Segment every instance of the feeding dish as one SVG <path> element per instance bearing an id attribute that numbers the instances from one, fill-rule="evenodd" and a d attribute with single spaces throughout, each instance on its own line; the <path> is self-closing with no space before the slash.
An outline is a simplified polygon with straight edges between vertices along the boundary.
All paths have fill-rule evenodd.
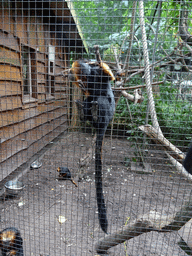
<path id="1" fill-rule="evenodd" d="M 32 168 L 30 169 L 37 169 L 41 167 L 42 165 L 42 163 L 37 160 L 33 162 L 30 167 Z"/>
<path id="2" fill-rule="evenodd" d="M 17 180 L 12 180 L 8 181 L 5 183 L 6 193 L 10 195 L 15 195 L 19 194 L 21 190 L 25 187 L 22 182 L 21 182 Z"/>

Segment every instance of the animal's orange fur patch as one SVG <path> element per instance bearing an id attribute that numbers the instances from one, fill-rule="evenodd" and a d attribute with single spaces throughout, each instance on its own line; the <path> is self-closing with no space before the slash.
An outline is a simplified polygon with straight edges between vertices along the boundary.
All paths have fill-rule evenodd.
<path id="1" fill-rule="evenodd" d="M 7 241 L 15 241 L 13 240 L 17 237 L 15 237 L 15 232 L 11 231 L 6 231 L 2 233 L 1 236 L 1 240 L 6 242 Z"/>
<path id="2" fill-rule="evenodd" d="M 101 62 L 101 64 L 100 65 L 103 70 L 103 71 L 105 75 L 109 75 L 110 76 L 110 80 L 113 81 L 115 80 L 115 77 L 112 72 L 110 68 L 105 62 Z"/>
<path id="3" fill-rule="evenodd" d="M 89 94 L 90 93 L 86 90 L 87 86 L 87 78 L 86 76 L 82 74 L 81 67 L 81 66 L 78 60 L 74 62 L 73 62 L 72 66 L 71 71 L 73 74 L 76 82 L 74 82 L 77 87 L 80 87 L 79 83 L 76 81 L 81 80 L 82 84 L 83 82 L 84 88 L 84 93 L 87 97 Z M 115 75 L 114 77 L 113 73 L 110 68 L 105 62 L 100 62 L 102 63 L 98 64 L 102 69 L 105 76 L 109 76 L 111 81 L 114 81 L 115 79 Z M 96 62 L 92 62 L 89 64 L 93 64 Z M 87 63 L 89 63 L 88 60 Z"/>
<path id="4" fill-rule="evenodd" d="M 17 251 L 16 253 L 16 250 L 13 250 L 9 252 L 9 255 L 11 256 L 12 255 L 16 255 Z"/>

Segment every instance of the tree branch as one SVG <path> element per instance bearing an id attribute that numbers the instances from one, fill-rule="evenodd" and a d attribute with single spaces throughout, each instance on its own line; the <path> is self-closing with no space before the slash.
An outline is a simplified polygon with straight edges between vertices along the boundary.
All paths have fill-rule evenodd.
<path id="1" fill-rule="evenodd" d="M 192 203 L 191 199 L 185 203 L 183 207 L 177 212 L 173 214 L 167 215 L 162 215 L 162 213 L 151 211 L 147 214 L 139 216 L 136 220 L 129 223 L 120 230 L 116 232 L 106 236 L 102 239 L 97 242 L 95 246 L 97 253 L 103 253 L 112 247 L 145 233 L 153 231 L 164 232 L 169 232 L 174 230 L 178 230 L 188 222 L 192 217 Z"/>
<path id="2" fill-rule="evenodd" d="M 165 150 L 168 150 L 169 154 L 175 158 L 175 159 L 179 160 L 183 160 L 185 157 L 185 156 L 182 151 L 181 151 L 170 142 L 156 129 L 150 125 L 141 125 L 143 126 L 139 126 L 139 129 L 149 136 L 155 143 L 163 145 Z"/>

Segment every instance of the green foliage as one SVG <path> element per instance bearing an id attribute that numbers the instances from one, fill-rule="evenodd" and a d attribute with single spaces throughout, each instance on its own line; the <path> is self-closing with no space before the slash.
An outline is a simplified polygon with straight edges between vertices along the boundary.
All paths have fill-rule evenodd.
<path id="1" fill-rule="evenodd" d="M 108 0 L 100 1 L 83 1 L 79 0 L 73 2 L 74 6 L 84 34 L 86 40 L 90 47 L 93 47 L 94 44 L 98 44 L 102 45 L 106 44 L 110 47 L 109 37 L 111 33 L 120 32 L 126 21 L 124 14 L 127 10 L 126 1 L 112 1 Z"/>
<path id="2" fill-rule="evenodd" d="M 177 89 L 173 88 L 171 84 L 160 85 L 160 94 L 155 96 L 155 103 L 157 115 L 158 120 L 161 128 L 166 138 L 167 138 L 172 142 L 177 141 L 177 145 L 182 141 L 191 139 L 192 121 L 192 114 L 191 116 L 192 108 L 192 103 L 186 100 L 179 99 L 178 96 Z M 143 95 L 145 100 L 140 104 L 129 103 L 130 113 L 127 106 L 126 99 L 123 97 L 120 98 L 118 105 L 116 109 L 115 119 L 115 123 L 120 123 L 125 125 L 129 135 L 134 136 L 141 137 L 141 133 L 138 134 L 138 127 L 145 124 L 146 120 L 147 110 L 147 106 L 148 102 L 146 93 Z M 148 123 L 151 124 L 150 120 Z M 131 112 L 131 117 L 129 116 Z"/>
<path id="3" fill-rule="evenodd" d="M 146 124 L 145 123 L 146 114 L 147 108 L 147 97 L 145 97 L 146 95 L 144 96 L 145 100 L 140 104 L 128 103 L 129 105 L 129 109 L 127 105 L 127 100 L 123 97 L 121 97 L 118 103 L 116 110 L 115 116 L 114 123 L 120 123 L 125 125 L 128 133 L 133 136 L 135 133 L 138 127 L 138 126 Z M 130 108 L 130 113 L 129 111 Z"/>
<path id="4" fill-rule="evenodd" d="M 75 0 L 73 3 L 85 40 L 91 49 L 95 44 L 99 44 L 102 57 L 105 61 L 114 61 L 112 46 L 115 46 L 123 63 L 129 46 L 129 40 L 128 42 L 132 13 L 133 1 L 98 0 L 90 1 Z M 146 30 L 148 44 L 148 48 L 150 61 L 152 60 L 153 52 L 155 46 L 155 61 L 162 59 L 166 53 L 170 54 L 178 45 L 179 38 L 178 34 L 180 11 L 183 7 L 191 11 L 192 5 L 191 0 L 179 1 L 171 0 L 171 1 L 144 1 Z M 160 90 L 160 95 L 154 95 L 158 120 L 163 132 L 171 141 L 189 139 L 192 126 L 191 102 L 185 100 L 181 100 L 178 96 L 178 89 L 167 83 L 159 86 Z M 145 100 L 140 104 L 129 103 L 130 113 L 127 104 L 126 99 L 122 97 L 119 101 L 116 111 L 115 118 L 115 122 L 119 124 L 125 125 L 130 135 L 138 136 L 138 126 L 145 124 L 147 112 L 147 93 L 143 91 Z M 144 65 L 139 15 L 139 9 L 137 8 L 134 31 L 137 38 L 133 40 L 130 59 L 130 65 Z M 155 67 L 154 72 L 155 79 L 162 79 L 165 75 L 164 71 L 160 68 Z M 129 82 L 130 85 L 137 85 L 143 83 L 143 78 L 139 77 L 132 78 Z M 192 12 L 189 12 L 188 27 L 189 33 L 192 33 Z M 157 14 L 158 16 L 157 8 L 160 3 L 162 4 L 161 11 L 161 17 L 158 24 Z M 157 42 L 155 42 L 155 34 L 158 26 L 159 28 Z M 186 47 L 181 50 L 185 53 Z"/>
<path id="5" fill-rule="evenodd" d="M 172 142 L 175 140 L 177 141 L 188 140 L 191 135 L 192 125 L 192 117 L 191 113 L 192 109 L 192 105 L 190 101 L 186 100 L 182 100 L 182 99 L 178 97 L 178 93 L 177 89 L 172 87 L 171 84 L 169 84 L 160 87 L 161 93 L 159 97 L 156 97 L 156 109 L 159 122 L 163 132 L 167 138 L 168 136 Z"/>

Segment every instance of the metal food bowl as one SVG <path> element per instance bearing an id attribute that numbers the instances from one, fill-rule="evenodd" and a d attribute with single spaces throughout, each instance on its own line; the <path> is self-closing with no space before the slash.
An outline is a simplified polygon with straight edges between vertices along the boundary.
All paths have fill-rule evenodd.
<path id="1" fill-rule="evenodd" d="M 33 162 L 30 167 L 32 169 L 37 169 L 41 167 L 42 165 L 42 163 L 38 160 L 37 160 Z"/>
<path id="2" fill-rule="evenodd" d="M 17 180 L 11 180 L 5 183 L 6 194 L 14 196 L 18 195 L 23 189 L 25 187 L 22 182 L 21 182 Z"/>

